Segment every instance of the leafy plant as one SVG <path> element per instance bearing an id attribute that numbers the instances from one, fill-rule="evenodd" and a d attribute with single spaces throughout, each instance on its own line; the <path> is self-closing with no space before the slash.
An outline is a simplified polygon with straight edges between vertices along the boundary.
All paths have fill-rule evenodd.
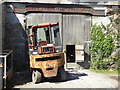
<path id="1" fill-rule="evenodd" d="M 112 68 L 110 66 L 114 65 L 114 69 L 117 69 L 118 66 L 116 62 L 119 60 L 119 56 L 117 53 L 114 59 L 111 55 L 112 55 L 112 53 L 119 47 L 116 44 L 116 43 L 118 40 L 118 32 L 114 32 L 114 29 L 113 29 L 109 27 L 113 27 L 113 23 L 112 25 L 110 24 L 107 26 L 102 25 L 104 24 L 98 25 L 96 25 L 96 24 L 92 26 L 91 29 L 91 39 L 92 41 L 90 45 L 91 58 L 90 65 L 91 69 L 108 69 Z"/>

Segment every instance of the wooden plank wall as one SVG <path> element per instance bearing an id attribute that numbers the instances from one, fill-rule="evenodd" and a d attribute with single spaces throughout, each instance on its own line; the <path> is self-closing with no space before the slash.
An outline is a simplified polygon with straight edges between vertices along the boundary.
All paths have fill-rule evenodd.
<path id="1" fill-rule="evenodd" d="M 88 15 L 81 15 L 75 14 L 77 15 L 68 14 L 64 14 L 63 17 L 63 48 L 66 49 L 66 45 L 85 45 L 85 49 L 87 54 L 89 51 L 89 49 L 85 42 L 90 40 L 90 33 L 91 21 L 91 17 Z"/>
<path id="2" fill-rule="evenodd" d="M 30 24 L 34 25 L 42 23 L 50 23 L 61 22 L 61 14 L 51 13 L 30 13 L 32 14 L 28 14 L 27 17 L 27 26 L 32 25 Z"/>
<path id="3" fill-rule="evenodd" d="M 89 68 L 89 64 L 88 61 L 90 60 L 89 47 L 89 43 L 85 43 L 89 41 L 90 41 L 90 36 L 91 20 L 91 16 L 89 15 L 71 14 L 64 14 L 63 17 L 63 35 L 62 33 L 63 37 L 63 50 L 66 50 L 66 45 L 84 45 L 85 50 L 85 54 L 84 61 L 79 63 L 79 65 L 86 69 Z"/>

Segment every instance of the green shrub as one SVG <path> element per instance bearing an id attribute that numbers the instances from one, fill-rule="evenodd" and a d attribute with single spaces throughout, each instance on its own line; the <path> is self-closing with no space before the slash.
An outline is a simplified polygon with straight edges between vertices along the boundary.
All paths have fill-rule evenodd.
<path id="1" fill-rule="evenodd" d="M 111 69 L 111 65 L 112 67 L 114 64 L 114 69 L 118 69 L 118 65 L 120 61 L 119 62 L 119 57 L 118 53 L 114 52 L 116 53 L 116 56 L 113 57 L 111 56 L 114 51 L 117 47 L 116 45 L 115 47 L 115 44 L 118 39 L 118 33 L 112 33 L 114 32 L 110 29 L 110 25 L 106 26 L 102 25 L 104 24 L 98 25 L 96 25 L 96 24 L 92 26 L 91 29 L 91 38 L 92 42 L 90 44 L 90 51 L 91 55 L 90 68 L 93 69 Z"/>

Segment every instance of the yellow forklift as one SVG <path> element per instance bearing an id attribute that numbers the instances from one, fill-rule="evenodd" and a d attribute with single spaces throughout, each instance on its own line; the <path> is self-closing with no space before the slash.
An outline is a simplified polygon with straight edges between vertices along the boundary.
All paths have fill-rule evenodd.
<path id="1" fill-rule="evenodd" d="M 32 79 L 33 83 L 37 83 L 41 82 L 42 78 L 46 78 L 57 77 L 59 81 L 60 80 L 62 81 L 66 80 L 66 73 L 64 69 L 64 63 L 65 65 L 64 56 L 64 52 L 63 54 L 62 49 L 60 43 L 60 38 L 59 23 L 45 23 L 41 24 L 29 26 L 28 33 L 29 52 L 30 63 L 30 67 L 32 74 Z"/>

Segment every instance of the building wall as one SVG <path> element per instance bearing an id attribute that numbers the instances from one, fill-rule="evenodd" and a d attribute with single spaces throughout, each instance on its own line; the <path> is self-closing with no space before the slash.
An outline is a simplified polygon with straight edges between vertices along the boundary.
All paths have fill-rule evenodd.
<path id="1" fill-rule="evenodd" d="M 50 23 L 59 22 L 61 34 L 61 39 L 63 43 L 63 48 L 65 49 L 66 45 L 74 44 L 75 45 L 81 45 L 81 44 L 85 46 L 85 61 L 81 64 L 87 68 L 88 66 L 88 64 L 85 64 L 90 60 L 89 55 L 89 50 L 90 32 L 90 28 L 92 24 L 91 21 L 91 16 L 87 14 L 79 14 L 61 13 L 46 13 L 41 12 L 39 13 L 31 12 L 24 14 L 13 13 L 13 11 L 11 3 L 7 3 L 6 5 L 5 24 L 5 36 L 4 45 L 4 49 L 12 49 L 14 54 L 14 66 L 18 69 L 21 67 L 25 68 L 29 63 L 28 58 L 28 50 L 27 39 L 27 35 L 25 31 L 26 30 L 26 26 L 33 25 L 41 23 Z M 12 5 L 19 7 L 25 7 L 25 5 L 23 4 L 15 3 Z"/>
<path id="2" fill-rule="evenodd" d="M 90 60 L 89 47 L 89 43 L 88 43 L 90 40 L 90 33 L 91 21 L 91 17 L 90 15 L 74 14 L 63 14 L 63 49 L 66 50 L 66 45 L 84 45 L 85 57 L 83 62 L 82 59 L 80 65 L 85 68 L 89 68 L 89 66 L 88 61 Z"/>
<path id="3" fill-rule="evenodd" d="M 102 22 L 105 26 L 106 25 L 110 24 L 110 20 L 109 17 L 105 17 L 99 16 L 100 17 L 96 16 L 92 16 L 92 25 L 97 24 L 97 25 L 101 25 Z"/>
<path id="4" fill-rule="evenodd" d="M 90 32 L 91 22 L 91 16 L 89 15 L 75 14 L 76 15 L 72 14 L 63 14 L 63 46 L 66 46 L 67 44 L 84 45 L 85 43 L 85 41 L 89 41 L 90 40 L 90 36 L 88 35 L 90 35 L 89 30 Z"/>

